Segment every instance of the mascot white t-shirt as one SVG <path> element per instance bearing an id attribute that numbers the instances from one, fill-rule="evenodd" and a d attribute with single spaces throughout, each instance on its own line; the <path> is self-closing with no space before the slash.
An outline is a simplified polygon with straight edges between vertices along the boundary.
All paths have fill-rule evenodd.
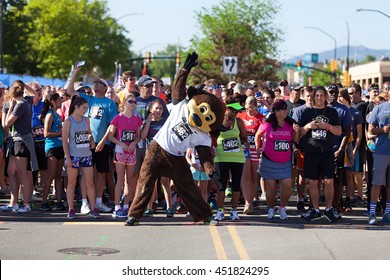
<path id="1" fill-rule="evenodd" d="M 172 110 L 167 120 L 164 125 L 155 136 L 154 139 L 165 151 L 175 156 L 185 156 L 187 148 L 193 148 L 200 145 L 205 146 L 211 146 L 211 138 L 207 133 L 203 132 L 196 127 L 191 126 L 188 122 L 188 116 L 189 112 L 187 106 L 188 101 L 186 99 L 173 106 Z"/>

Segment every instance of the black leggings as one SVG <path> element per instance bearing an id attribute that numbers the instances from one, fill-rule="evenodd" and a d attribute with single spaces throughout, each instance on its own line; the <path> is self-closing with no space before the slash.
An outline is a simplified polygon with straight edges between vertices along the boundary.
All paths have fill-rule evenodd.
<path id="1" fill-rule="evenodd" d="M 232 179 L 232 192 L 240 192 L 241 190 L 241 181 L 244 164 L 245 163 L 227 162 L 219 162 L 215 164 L 217 168 L 220 176 L 221 188 L 220 186 L 219 191 L 225 191 L 226 189 L 229 177 L 229 171 L 230 171 Z"/>

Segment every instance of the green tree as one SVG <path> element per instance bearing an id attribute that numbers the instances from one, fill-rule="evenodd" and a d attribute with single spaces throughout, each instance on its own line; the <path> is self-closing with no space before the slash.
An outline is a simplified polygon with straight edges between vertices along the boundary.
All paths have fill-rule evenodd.
<path id="1" fill-rule="evenodd" d="M 358 64 L 363 64 L 376 61 L 376 57 L 373 55 L 366 55 L 366 57 Z"/>
<path id="2" fill-rule="evenodd" d="M 277 66 L 276 60 L 272 59 L 277 55 L 277 45 L 280 40 L 281 30 L 272 23 L 280 6 L 275 1 L 265 0 L 224 0 L 216 6 L 212 6 L 210 10 L 204 8 L 200 11 L 196 13 L 198 24 L 203 37 L 194 36 L 191 41 L 195 50 L 200 54 L 200 60 L 201 67 L 194 68 L 192 76 L 195 82 L 201 82 L 211 77 L 220 79 L 224 82 L 228 82 L 228 76 L 223 74 L 221 70 L 223 61 L 223 56 L 238 56 L 238 74 L 233 78 L 239 82 L 246 81 L 250 79 L 261 80 L 272 80 L 276 79 L 275 73 Z"/>
<path id="3" fill-rule="evenodd" d="M 22 19 L 29 19 L 27 26 L 20 32 L 19 36 L 27 47 L 27 59 L 32 65 L 28 64 L 22 73 L 22 69 L 14 67 L 21 74 L 28 73 L 50 77 L 66 77 L 72 64 L 77 60 L 83 60 L 87 62 L 85 68 L 87 73 L 100 73 L 105 77 L 111 77 L 114 71 L 114 62 L 118 60 L 128 60 L 132 55 L 129 49 L 131 41 L 124 36 L 125 28 L 117 23 L 116 20 L 107 15 L 107 2 L 102 0 L 58 0 L 54 1 L 40 0 L 30 0 L 21 12 Z M 122 63 L 124 69 L 129 66 L 130 62 Z M 12 50 L 12 45 L 8 47 Z"/>

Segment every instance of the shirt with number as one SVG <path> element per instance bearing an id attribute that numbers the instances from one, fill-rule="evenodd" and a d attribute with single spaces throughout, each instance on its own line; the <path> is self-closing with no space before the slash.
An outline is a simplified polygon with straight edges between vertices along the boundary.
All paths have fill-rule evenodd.
<path id="1" fill-rule="evenodd" d="M 216 155 L 214 161 L 217 162 L 226 162 L 245 163 L 245 159 L 240 138 L 240 130 L 237 123 L 237 117 L 234 122 L 234 127 L 231 129 L 220 133 L 219 138 L 218 136 L 217 142 Z"/>
<path id="2" fill-rule="evenodd" d="M 333 152 L 333 139 L 334 135 L 329 131 L 325 129 L 310 129 L 300 140 L 300 146 L 301 150 L 305 153 L 316 154 L 324 154 Z M 328 123 L 333 126 L 340 126 L 340 119 L 336 110 L 327 106 L 321 109 L 311 108 L 306 108 L 302 113 L 301 118 L 298 123 L 300 127 L 303 127 L 310 122 L 315 121 L 318 123 Z"/>
<path id="3" fill-rule="evenodd" d="M 85 114 L 85 117 L 88 117 L 90 120 L 90 129 L 96 143 L 100 142 L 104 135 L 109 125 L 112 120 L 118 113 L 116 105 L 114 101 L 106 97 L 102 97 L 100 98 L 84 94 L 80 94 L 80 98 L 81 97 L 85 98 L 88 102 L 88 109 Z M 110 142 L 108 141 L 105 143 L 107 144 Z"/>
<path id="4" fill-rule="evenodd" d="M 116 135 L 116 139 L 128 145 L 132 143 L 137 137 L 139 137 L 138 133 L 138 129 L 142 126 L 142 121 L 140 117 L 133 115 L 130 118 L 121 113 L 114 117 L 114 118 L 111 122 L 112 125 L 116 127 L 117 131 Z M 116 144 L 115 148 L 115 152 L 120 153 L 132 154 L 135 151 L 131 152 L 125 151 L 124 153 L 122 146 Z"/>
<path id="5" fill-rule="evenodd" d="M 237 115 L 237 117 L 241 119 L 243 121 L 246 132 L 249 145 L 250 153 L 250 157 L 253 158 L 258 158 L 256 149 L 255 144 L 255 135 L 262 122 L 265 120 L 265 116 L 259 113 L 258 112 L 255 116 L 251 116 L 246 113 L 247 112 L 242 112 Z"/>
<path id="6" fill-rule="evenodd" d="M 187 106 L 188 100 L 185 99 L 174 106 L 167 120 L 163 126 L 155 136 L 154 139 L 165 151 L 175 156 L 185 156 L 188 148 L 192 148 L 198 146 L 206 146 L 211 147 L 211 139 L 209 135 L 188 123 L 188 118 L 189 112 Z"/>
<path id="7" fill-rule="evenodd" d="M 264 134 L 264 152 L 267 157 L 272 161 L 281 163 L 286 162 L 291 160 L 291 142 L 293 138 L 293 126 L 285 121 L 283 127 L 277 127 L 276 132 L 271 123 L 265 122 L 261 124 L 259 129 L 262 134 Z"/>
<path id="8" fill-rule="evenodd" d="M 390 102 L 385 102 L 376 106 L 375 106 L 371 113 L 368 117 L 368 123 L 376 127 L 382 128 L 387 125 L 390 125 Z M 384 155 L 390 156 L 390 133 L 382 133 L 378 135 L 376 142 L 375 154 Z"/>

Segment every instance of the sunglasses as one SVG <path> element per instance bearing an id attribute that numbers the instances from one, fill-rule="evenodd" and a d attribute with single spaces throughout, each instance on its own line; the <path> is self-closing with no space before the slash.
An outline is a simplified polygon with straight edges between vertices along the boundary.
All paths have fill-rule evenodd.
<path id="1" fill-rule="evenodd" d="M 382 89 L 385 91 L 389 91 L 390 89 L 389 87 L 386 87 Z"/>
<path id="2" fill-rule="evenodd" d="M 100 81 L 97 81 L 93 83 L 96 84 L 100 84 L 105 86 L 105 84 L 104 83 Z"/>
<path id="3" fill-rule="evenodd" d="M 133 78 L 128 78 L 127 81 L 134 81 L 135 80 L 134 76 Z"/>
<path id="4" fill-rule="evenodd" d="M 149 83 L 151 84 L 144 85 L 144 87 L 149 88 L 153 87 L 153 83 Z"/>
<path id="5" fill-rule="evenodd" d="M 137 101 L 130 100 L 126 101 L 130 104 L 132 104 L 136 105 L 137 103 Z"/>
<path id="6" fill-rule="evenodd" d="M 349 95 L 352 95 L 357 92 L 349 92 Z"/>

